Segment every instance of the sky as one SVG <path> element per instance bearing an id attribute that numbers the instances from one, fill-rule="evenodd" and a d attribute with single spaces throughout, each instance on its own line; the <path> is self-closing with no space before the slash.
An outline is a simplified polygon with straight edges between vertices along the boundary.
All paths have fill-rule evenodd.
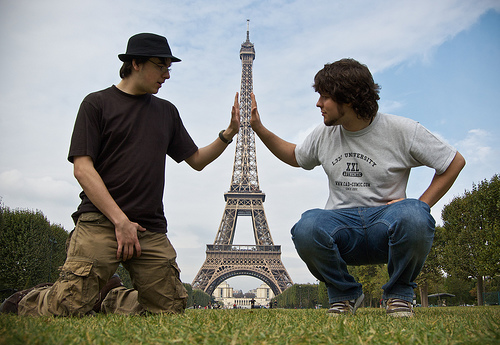
<path id="1" fill-rule="evenodd" d="M 80 189 L 67 158 L 69 143 L 77 111 L 82 100 L 87 94 L 118 83 L 121 63 L 116 56 L 125 52 L 128 37 L 140 32 L 151 32 L 167 36 L 174 55 L 183 61 L 172 66 L 171 76 L 157 95 L 176 104 L 186 127 L 198 146 L 205 146 L 217 138 L 218 131 L 228 127 L 234 94 L 239 91 L 241 75 L 240 46 L 246 40 L 247 19 L 250 19 L 250 40 L 255 46 L 256 56 L 253 66 L 254 90 L 263 124 L 285 140 L 299 144 L 322 120 L 312 85 L 314 75 L 326 64 L 349 56 L 368 66 L 381 89 L 380 111 L 415 119 L 459 150 L 468 162 L 452 188 L 431 211 L 439 225 L 443 206 L 479 182 L 500 172 L 500 1 L 496 0 L 380 0 L 323 0 L 219 1 L 123 0 L 91 0 L 76 2 L 63 0 L 15 1 L 0 0 L 0 37 L 2 76 L 0 83 L 0 201 L 5 207 L 39 210 L 52 222 L 70 230 L 74 227 L 70 216 L 78 206 Z M 168 158 L 164 204 L 169 226 L 168 236 L 177 251 L 182 281 L 191 283 L 204 262 L 206 245 L 213 243 L 225 206 L 223 194 L 229 189 L 235 152 L 233 143 L 217 160 L 198 173 L 183 162 L 179 164 Z M 281 245 L 283 263 L 294 283 L 316 283 L 315 279 L 297 255 L 290 237 L 290 229 L 307 209 L 325 207 L 328 191 L 326 176 L 320 167 L 310 171 L 288 166 L 278 160 L 256 139 L 259 184 L 266 197 L 264 207 L 274 244 Z M 408 197 L 418 198 L 430 183 L 434 173 L 430 168 L 420 167 L 412 171 L 407 191 Z M 254 244 L 249 217 L 239 217 L 233 244 Z M 262 281 L 243 276 L 229 279 L 228 284 L 244 291 L 258 287 Z"/>

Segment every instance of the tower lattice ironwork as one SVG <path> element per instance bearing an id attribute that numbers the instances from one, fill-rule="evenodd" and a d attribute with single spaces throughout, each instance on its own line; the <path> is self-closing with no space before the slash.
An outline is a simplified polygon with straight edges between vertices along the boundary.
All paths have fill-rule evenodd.
<path id="1" fill-rule="evenodd" d="M 237 139 L 232 177 L 229 191 L 224 194 L 226 204 L 223 216 L 213 244 L 207 244 L 206 259 L 192 283 L 193 288 L 200 289 L 211 295 L 216 287 L 229 278 L 240 275 L 253 276 L 265 282 L 273 291 L 276 296 L 293 284 L 291 279 L 281 260 L 281 246 L 273 243 L 263 206 L 265 199 L 265 194 L 260 190 L 258 178 L 255 144 L 255 134 L 250 126 L 251 106 L 251 95 L 253 88 L 252 68 L 255 57 L 254 45 L 249 41 L 249 27 L 247 22 L 247 34 L 246 41 L 241 45 L 240 56 L 242 63 L 242 68 L 240 98 L 240 127 Z M 251 216 L 255 241 L 255 245 L 238 245 L 233 243 L 238 216 Z"/>

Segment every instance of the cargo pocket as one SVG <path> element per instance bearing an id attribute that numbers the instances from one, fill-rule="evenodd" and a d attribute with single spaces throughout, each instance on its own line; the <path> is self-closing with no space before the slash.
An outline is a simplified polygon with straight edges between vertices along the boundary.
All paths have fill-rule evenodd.
<path id="1" fill-rule="evenodd" d="M 187 291 L 180 279 L 180 269 L 174 259 L 171 262 L 173 277 L 174 291 L 174 310 L 177 312 L 182 312 L 186 308 L 188 295 Z"/>
<path id="2" fill-rule="evenodd" d="M 148 312 L 155 313 L 182 313 L 187 305 L 187 291 L 180 280 L 180 271 L 174 259 L 165 259 L 161 266 L 156 265 L 140 271 L 140 275 L 133 271 L 132 278 L 134 285 L 138 291 L 138 301 Z"/>
<path id="3" fill-rule="evenodd" d="M 186 298 L 188 297 L 188 293 L 180 279 L 180 270 L 176 262 L 175 261 L 171 263 L 172 265 L 175 278 L 176 292 L 176 297 L 181 298 Z"/>
<path id="4" fill-rule="evenodd" d="M 58 305 L 56 309 L 63 308 L 66 312 L 63 314 L 74 315 L 79 315 L 84 314 L 91 310 L 98 296 L 99 288 L 97 276 L 92 272 L 93 264 L 93 260 L 73 258 L 67 260 L 61 269 L 59 282 L 54 298 Z"/>
<path id="5" fill-rule="evenodd" d="M 70 275 L 72 274 L 79 277 L 87 277 L 89 276 L 93 266 L 93 262 L 89 260 L 77 259 L 68 259 L 64 265 L 62 269 L 63 273 L 67 273 L 65 274 Z"/>

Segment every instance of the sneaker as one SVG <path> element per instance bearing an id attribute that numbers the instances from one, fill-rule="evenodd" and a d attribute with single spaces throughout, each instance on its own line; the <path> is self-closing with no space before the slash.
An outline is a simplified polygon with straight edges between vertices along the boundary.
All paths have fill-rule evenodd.
<path id="1" fill-rule="evenodd" d="M 43 283 L 35 286 L 31 288 L 25 290 L 19 291 L 13 294 L 6 299 L 4 301 L 0 306 L 0 313 L 9 313 L 18 314 L 18 305 L 19 303 L 25 296 L 36 288 L 39 288 L 53 285 L 53 283 Z"/>
<path id="2" fill-rule="evenodd" d="M 118 287 L 123 286 L 123 284 L 118 274 L 115 273 L 108 281 L 104 287 L 100 290 L 99 294 L 99 298 L 97 302 L 94 305 L 92 310 L 97 313 L 101 310 L 101 306 L 103 301 L 109 292 L 113 289 Z"/>
<path id="3" fill-rule="evenodd" d="M 413 310 L 412 304 L 409 302 L 401 299 L 395 298 L 391 298 L 387 301 L 386 314 L 392 317 L 412 317 L 414 313 Z"/>
<path id="4" fill-rule="evenodd" d="M 362 294 L 355 300 L 347 300 L 343 301 L 335 302 L 330 305 L 330 309 L 327 311 L 328 315 L 332 316 L 345 315 L 350 314 L 354 315 L 356 311 L 361 304 L 364 298 L 364 294 Z"/>

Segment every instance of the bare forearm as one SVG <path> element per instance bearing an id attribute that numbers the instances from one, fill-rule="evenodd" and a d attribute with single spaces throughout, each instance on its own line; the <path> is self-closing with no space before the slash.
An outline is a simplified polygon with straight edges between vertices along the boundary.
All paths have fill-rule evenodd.
<path id="1" fill-rule="evenodd" d="M 83 190 L 92 203 L 115 225 L 128 220 L 127 216 L 123 212 L 116 203 L 110 194 L 102 179 L 95 169 L 93 169 L 93 164 L 91 167 L 89 162 L 85 162 L 81 160 L 90 160 L 90 157 L 79 157 L 75 159 L 74 173 L 75 177 L 81 186 Z"/>
<path id="2" fill-rule="evenodd" d="M 210 144 L 202 148 L 201 148 L 185 161 L 194 169 L 200 171 L 205 167 L 212 162 L 221 155 L 228 146 L 228 144 L 224 143 L 219 137 Z M 236 133 L 229 129 L 228 129 L 223 132 L 223 137 L 227 140 L 231 140 Z"/>
<path id="3" fill-rule="evenodd" d="M 295 155 L 295 149 L 296 145 L 292 143 L 286 141 L 282 139 L 269 130 L 261 124 L 255 126 L 254 130 L 266 147 L 279 159 L 285 163 L 290 165 L 294 167 L 299 167 Z"/>
<path id="4" fill-rule="evenodd" d="M 141 254 L 141 248 L 136 231 L 147 231 L 137 223 L 131 222 L 112 197 L 98 172 L 95 170 L 92 159 L 88 156 L 74 157 L 74 174 L 87 196 L 94 205 L 114 224 L 116 237 L 118 246 L 116 256 L 117 260 L 121 259 L 126 260 L 131 259 L 135 253 L 138 258 Z"/>
<path id="5" fill-rule="evenodd" d="M 448 168 L 443 174 L 439 175 L 435 175 L 431 183 L 427 189 L 422 195 L 419 199 L 427 203 L 431 207 L 435 205 L 446 193 L 451 187 L 461 171 L 465 165 L 465 160 L 461 154 L 457 152 L 453 160 Z"/>

